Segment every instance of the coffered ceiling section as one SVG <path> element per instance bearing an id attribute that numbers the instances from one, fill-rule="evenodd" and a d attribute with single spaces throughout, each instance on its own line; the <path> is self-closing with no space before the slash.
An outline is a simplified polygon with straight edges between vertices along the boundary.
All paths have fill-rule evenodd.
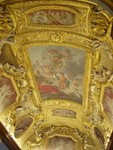
<path id="1" fill-rule="evenodd" d="M 3 124 L 13 139 L 14 139 L 21 149 L 25 150 L 51 150 L 55 149 L 62 150 L 66 149 L 75 150 L 105 150 L 107 146 L 113 127 L 113 46 L 113 19 L 111 15 L 100 6 L 93 2 L 84 0 L 84 1 L 49 0 L 23 1 L 4 1 L 1 2 L 0 9 L 0 75 L 0 119 Z"/>

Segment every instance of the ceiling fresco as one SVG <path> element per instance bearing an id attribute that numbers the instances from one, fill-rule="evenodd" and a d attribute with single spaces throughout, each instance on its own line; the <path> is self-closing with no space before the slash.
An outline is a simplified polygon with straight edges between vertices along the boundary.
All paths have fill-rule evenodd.
<path id="1" fill-rule="evenodd" d="M 56 136 L 56 137 L 50 139 L 47 146 L 47 150 L 54 150 L 52 149 L 59 150 L 65 150 L 63 149 L 68 150 L 69 147 L 70 149 L 75 150 L 76 149 L 75 144 L 76 143 L 69 138 L 59 137 Z"/>
<path id="2" fill-rule="evenodd" d="M 30 19 L 30 23 L 33 24 L 48 25 L 71 25 L 75 24 L 75 14 L 72 13 L 65 10 L 64 11 L 62 10 L 55 10 L 43 9 L 45 10 L 40 10 L 29 14 Z"/>
<path id="3" fill-rule="evenodd" d="M 103 101 L 103 105 L 105 113 L 108 115 L 112 122 L 113 125 L 113 110 L 112 107 L 113 109 L 113 105 L 112 102 L 113 104 L 112 98 L 113 100 L 113 88 L 111 87 L 106 87 L 104 92 Z"/>
<path id="4" fill-rule="evenodd" d="M 10 135 L 22 150 L 62 150 L 66 149 L 75 150 L 106 150 L 110 136 L 113 130 L 113 47 L 113 18 L 111 14 L 96 3 L 96 1 L 78 0 L 77 1 L 71 0 L 36 0 L 32 1 L 10 0 L 9 1 L 3 0 L 0 4 L 0 70 L 0 120 Z"/>
<path id="5" fill-rule="evenodd" d="M 82 104 L 83 100 L 84 75 L 85 57 L 85 52 L 77 49 L 67 47 L 61 46 L 63 47 L 57 46 L 36 46 L 38 47 L 33 47 L 28 50 L 29 52 L 33 68 L 37 84 L 37 87 L 40 93 L 42 99 L 60 99 L 71 100 L 76 102 L 80 104 Z"/>
<path id="6" fill-rule="evenodd" d="M 0 79 L 0 100 L 1 98 L 0 103 L 0 113 L 1 113 L 8 107 L 13 103 L 17 100 L 16 99 L 17 95 L 15 90 L 10 79 L 4 76 L 1 76 Z"/>

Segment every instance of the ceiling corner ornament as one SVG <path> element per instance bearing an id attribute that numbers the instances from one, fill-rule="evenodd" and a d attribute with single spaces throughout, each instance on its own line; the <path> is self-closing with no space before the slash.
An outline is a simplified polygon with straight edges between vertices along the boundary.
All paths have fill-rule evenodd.
<path id="1" fill-rule="evenodd" d="M 85 1 L 47 0 L 46 1 L 40 0 L 33 1 L 15 0 L 2 0 L 0 6 L 0 120 L 12 137 L 22 150 L 52 150 L 56 148 L 59 150 L 63 150 L 67 148 L 71 150 L 79 149 L 80 150 L 90 150 L 94 149 L 99 150 L 106 150 L 113 128 L 113 46 L 113 17 L 105 10 L 100 6 L 93 2 L 84 0 Z"/>

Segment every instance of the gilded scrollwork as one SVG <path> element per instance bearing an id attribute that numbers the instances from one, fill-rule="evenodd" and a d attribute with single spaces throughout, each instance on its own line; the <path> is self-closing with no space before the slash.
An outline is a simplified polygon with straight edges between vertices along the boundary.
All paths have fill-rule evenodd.
<path id="1" fill-rule="evenodd" d="M 7 63 L 3 65 L 3 68 L 5 72 L 9 75 L 14 77 L 15 80 L 20 91 L 20 92 L 24 92 L 28 86 L 28 83 L 25 77 L 25 71 L 23 67 L 22 66 L 16 67 Z"/>
<path id="2" fill-rule="evenodd" d="M 82 147 L 81 148 L 83 147 L 84 150 L 88 149 L 90 147 L 94 148 L 95 146 L 95 145 L 93 142 L 92 145 L 89 141 L 89 137 L 87 136 L 90 136 L 86 133 L 87 134 L 82 133 L 79 129 L 75 128 L 72 128 L 74 129 L 64 126 L 60 126 L 60 127 L 52 125 L 51 126 L 43 129 L 40 130 L 42 131 L 38 130 L 36 132 L 37 138 L 36 138 L 32 136 L 28 141 L 26 144 L 26 147 L 25 144 L 23 148 L 27 147 L 28 149 L 32 148 L 31 149 L 34 147 L 41 147 L 41 144 L 43 144 L 43 149 L 45 144 L 44 143 L 45 136 L 46 137 L 48 137 L 48 140 L 52 137 L 56 135 L 57 135 L 59 138 L 61 134 L 61 136 L 66 138 L 71 137 L 76 144 L 76 148 L 77 146 L 78 148 Z M 78 146 L 79 141 L 81 141 L 81 146 L 79 147 Z"/>
<path id="3" fill-rule="evenodd" d="M 100 7 L 99 7 L 95 5 L 91 11 L 90 13 L 89 20 L 89 31 L 92 36 L 97 37 L 101 37 L 106 36 L 106 35 L 108 31 L 108 29 L 110 25 L 110 22 L 108 18 L 109 17 L 105 17 L 109 14 L 106 15 L 105 11 Z"/>
<path id="4" fill-rule="evenodd" d="M 13 20 L 12 16 L 8 9 L 6 5 L 2 5 L 1 3 L 0 8 L 0 38 L 3 42 L 5 40 L 9 42 L 13 42 L 14 40 L 15 28 L 15 24 Z"/>

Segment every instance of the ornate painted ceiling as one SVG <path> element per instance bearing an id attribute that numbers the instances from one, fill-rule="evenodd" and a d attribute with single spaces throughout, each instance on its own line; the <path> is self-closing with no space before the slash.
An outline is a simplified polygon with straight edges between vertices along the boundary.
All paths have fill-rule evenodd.
<path id="1" fill-rule="evenodd" d="M 113 129 L 113 18 L 109 11 L 104 9 L 94 1 L 78 0 L 25 0 L 2 0 L 0 6 L 0 119 L 2 123 L 11 136 L 22 150 L 65 150 L 106 150 L 109 139 Z M 113 2 L 105 0 L 104 5 L 108 4 L 112 7 Z"/>

